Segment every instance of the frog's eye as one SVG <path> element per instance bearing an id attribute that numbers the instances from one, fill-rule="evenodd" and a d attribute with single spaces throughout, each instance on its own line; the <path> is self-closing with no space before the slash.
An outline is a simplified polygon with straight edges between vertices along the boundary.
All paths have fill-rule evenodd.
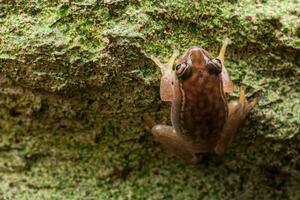
<path id="1" fill-rule="evenodd" d="M 217 75 L 221 73 L 222 71 L 222 64 L 220 60 L 216 58 L 217 59 L 213 59 L 209 61 L 207 65 L 208 69 L 211 74 L 215 74 Z"/>
<path id="2" fill-rule="evenodd" d="M 183 79 L 187 77 L 188 77 L 188 75 L 190 71 L 189 68 L 190 70 L 190 66 L 185 63 L 181 63 L 183 64 L 177 64 L 175 68 L 176 70 L 176 74 L 178 78 L 182 78 Z"/>
<path id="3" fill-rule="evenodd" d="M 184 63 L 180 64 L 177 64 L 175 68 L 176 69 L 176 73 L 179 74 L 183 72 L 186 67 L 186 64 Z"/>
<path id="4" fill-rule="evenodd" d="M 217 58 L 213 59 L 212 61 L 220 66 L 222 65 L 221 60 Z"/>

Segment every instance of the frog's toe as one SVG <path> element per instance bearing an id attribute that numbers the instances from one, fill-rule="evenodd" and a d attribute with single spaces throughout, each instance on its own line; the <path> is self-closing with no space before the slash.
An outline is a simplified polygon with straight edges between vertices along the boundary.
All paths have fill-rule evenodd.
<path id="1" fill-rule="evenodd" d="M 151 130 L 152 133 L 155 137 L 166 136 L 170 134 L 172 134 L 173 130 L 174 129 L 170 126 L 164 125 L 155 125 Z"/>
<path id="2" fill-rule="evenodd" d="M 158 67 L 162 69 L 164 66 L 157 57 L 156 57 L 152 55 L 151 54 L 150 58 Z"/>
<path id="3" fill-rule="evenodd" d="M 239 89 L 239 101 L 243 106 L 245 104 L 247 100 L 246 101 L 245 91 L 245 87 L 243 86 L 242 85 Z"/>
<path id="4" fill-rule="evenodd" d="M 258 98 L 254 98 L 253 100 L 249 101 L 247 99 L 245 93 L 246 90 L 244 86 L 241 86 L 240 88 L 239 101 L 243 106 L 246 113 L 250 112 L 256 105 L 258 102 Z"/>
<path id="5" fill-rule="evenodd" d="M 172 71 L 172 68 L 174 64 L 176 59 L 179 55 L 179 50 L 177 48 L 173 48 L 173 53 L 171 57 L 169 59 L 167 63 L 163 63 L 156 57 L 152 55 L 151 54 L 150 58 L 161 70 L 162 74 L 164 74 L 166 70 L 167 71 Z"/>
<path id="6" fill-rule="evenodd" d="M 176 59 L 179 55 L 179 50 L 177 48 L 173 47 L 173 53 L 171 57 L 168 62 L 167 66 L 170 68 L 172 68 L 172 67 L 174 64 Z"/>

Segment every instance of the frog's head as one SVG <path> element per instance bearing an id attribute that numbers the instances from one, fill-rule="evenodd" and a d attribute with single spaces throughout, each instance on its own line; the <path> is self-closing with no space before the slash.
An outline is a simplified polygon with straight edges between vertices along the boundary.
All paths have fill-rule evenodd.
<path id="1" fill-rule="evenodd" d="M 194 73 L 199 73 L 203 75 L 210 76 L 218 76 L 222 71 L 222 65 L 220 60 L 216 58 L 214 60 L 212 57 L 207 51 L 201 48 L 197 47 L 191 47 L 185 52 L 177 64 L 175 68 L 178 79 L 184 80 L 189 78 Z"/>

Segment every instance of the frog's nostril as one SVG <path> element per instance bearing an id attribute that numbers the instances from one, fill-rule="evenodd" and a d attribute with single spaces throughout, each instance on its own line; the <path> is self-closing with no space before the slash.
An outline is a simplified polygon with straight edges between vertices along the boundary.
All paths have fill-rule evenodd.
<path id="1" fill-rule="evenodd" d="M 176 70 L 180 70 L 179 69 L 181 66 L 181 64 L 177 64 L 175 68 Z"/>

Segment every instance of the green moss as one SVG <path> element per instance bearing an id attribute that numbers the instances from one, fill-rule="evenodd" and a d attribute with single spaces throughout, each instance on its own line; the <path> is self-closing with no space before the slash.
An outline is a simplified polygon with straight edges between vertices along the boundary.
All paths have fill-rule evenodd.
<path id="1" fill-rule="evenodd" d="M 299 54 L 299 3 L 295 1 L 240 1 L 240 5 L 232 1 L 160 1 L 136 0 L 59 2 L 51 1 L 30 1 L 24 0 L 17 3 L 2 2 L 0 7 L 0 90 L 0 197 L 7 199 L 200 199 L 299 199 L 299 129 L 300 125 Z M 159 100 L 159 72 L 148 58 L 151 53 L 166 61 L 175 45 L 182 52 L 190 46 L 200 45 L 216 56 L 225 36 L 231 38 L 226 64 L 236 85 L 246 85 L 250 97 L 261 91 L 260 103 L 249 116 L 226 156 L 205 156 L 199 165 L 189 166 L 168 154 L 154 141 L 150 134 L 152 123 L 170 124 L 169 115 L 169 105 Z M 238 87 L 230 98 L 237 98 Z"/>

